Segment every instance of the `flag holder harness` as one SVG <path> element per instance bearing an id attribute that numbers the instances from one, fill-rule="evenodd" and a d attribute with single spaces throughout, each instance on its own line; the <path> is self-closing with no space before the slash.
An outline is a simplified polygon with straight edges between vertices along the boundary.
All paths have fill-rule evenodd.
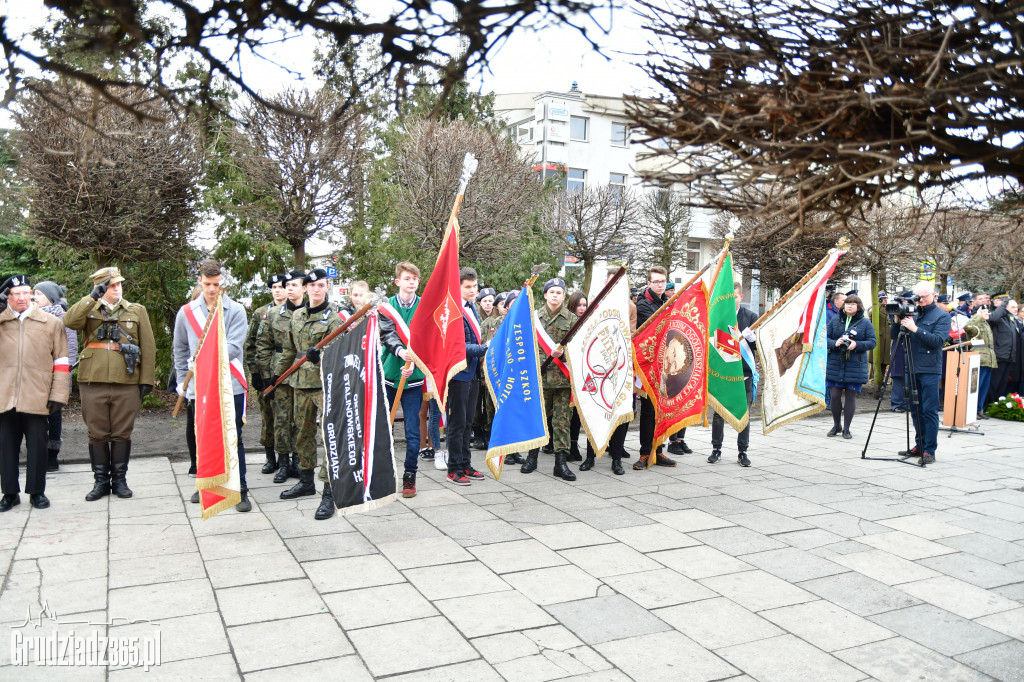
<path id="1" fill-rule="evenodd" d="M 871 457 L 866 456 L 873 431 L 885 392 L 886 386 L 891 380 L 892 362 L 888 365 L 879 390 L 879 395 L 871 425 L 861 455 L 861 460 L 890 461 L 925 468 L 924 455 L 923 449 L 919 455 L 913 454 L 910 437 L 911 408 L 915 411 L 917 418 L 917 423 L 921 425 L 920 403 L 916 380 L 916 370 L 909 344 L 911 333 L 900 324 L 896 344 L 900 347 L 904 357 L 905 385 L 905 391 L 909 408 L 906 412 L 906 428 L 907 450 L 895 458 Z M 914 457 L 918 458 L 918 463 L 908 461 Z"/>

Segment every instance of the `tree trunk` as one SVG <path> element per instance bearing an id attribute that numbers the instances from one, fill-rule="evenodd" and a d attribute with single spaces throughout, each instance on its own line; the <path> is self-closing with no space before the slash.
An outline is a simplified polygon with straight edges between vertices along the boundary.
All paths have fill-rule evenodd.
<path id="1" fill-rule="evenodd" d="M 594 267 L 594 259 L 593 255 L 588 257 L 584 258 L 584 279 L 582 287 L 582 292 L 588 292 L 590 289 L 590 284 L 592 280 Z M 568 298 L 569 292 L 565 292 Z"/>
<path id="2" fill-rule="evenodd" d="M 296 269 L 305 270 L 306 266 L 306 262 L 305 241 L 300 241 L 292 244 L 294 255 L 294 264 Z"/>

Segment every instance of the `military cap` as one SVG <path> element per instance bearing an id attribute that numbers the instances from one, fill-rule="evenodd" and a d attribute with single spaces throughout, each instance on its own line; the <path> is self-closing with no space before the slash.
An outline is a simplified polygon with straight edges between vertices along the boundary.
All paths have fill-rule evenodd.
<path id="1" fill-rule="evenodd" d="M 938 303 L 949 303 L 950 299 L 951 298 L 947 295 L 943 294 L 941 295 L 937 295 L 936 299 Z"/>
<path id="2" fill-rule="evenodd" d="M 967 292 L 957 297 L 957 300 L 963 302 L 967 302 L 973 299 L 973 295 L 969 292 Z"/>
<path id="3" fill-rule="evenodd" d="M 885 291 L 879 291 L 878 294 L 878 298 L 880 299 L 887 298 L 887 295 Z"/>
<path id="4" fill-rule="evenodd" d="M 853 296 L 858 295 L 859 291 L 856 289 L 846 292 L 845 296 Z"/>
<path id="5" fill-rule="evenodd" d="M 512 304 L 518 296 L 519 291 L 512 291 L 508 293 L 506 300 L 505 298 L 505 303 L 506 309 L 510 308 Z"/>
<path id="6" fill-rule="evenodd" d="M 323 268 L 315 268 L 304 276 L 303 282 L 307 284 L 309 283 L 328 279 L 327 271 Z"/>
<path id="7" fill-rule="evenodd" d="M 283 283 L 298 279 L 304 281 L 306 274 L 304 271 L 298 270 L 292 270 L 284 275 L 283 279 Z"/>
<path id="8" fill-rule="evenodd" d="M 22 274 L 10 276 L 0 287 L 0 291 L 5 291 L 22 286 L 31 286 L 29 276 Z"/>
<path id="9" fill-rule="evenodd" d="M 547 293 L 550 288 L 556 287 L 561 288 L 563 292 L 567 291 L 566 283 L 563 279 L 555 277 L 549 280 L 544 284 L 543 289 L 543 294 Z"/>
<path id="10" fill-rule="evenodd" d="M 1008 296 L 1008 292 L 1002 291 L 1000 292 L 991 294 L 990 298 L 993 299 L 1004 298 Z"/>
<path id="11" fill-rule="evenodd" d="M 503 302 L 508 298 L 509 292 L 499 292 L 495 297 L 495 305 L 499 304 Z"/>
<path id="12" fill-rule="evenodd" d="M 480 301 L 488 296 L 496 297 L 496 293 L 495 288 L 487 287 L 482 289 L 478 292 L 477 301 Z"/>
<path id="13" fill-rule="evenodd" d="M 666 285 L 666 289 L 669 290 L 674 290 L 675 288 L 675 283 L 673 282 L 668 282 Z"/>
<path id="14" fill-rule="evenodd" d="M 125 281 L 118 268 L 114 267 L 106 267 L 98 270 L 89 277 L 95 286 L 103 283 L 108 280 L 107 284 L 110 285 Z"/>
<path id="15" fill-rule="evenodd" d="M 281 273 L 270 276 L 267 286 L 270 288 L 275 284 L 282 284 L 282 285 L 286 282 L 287 274 Z"/>

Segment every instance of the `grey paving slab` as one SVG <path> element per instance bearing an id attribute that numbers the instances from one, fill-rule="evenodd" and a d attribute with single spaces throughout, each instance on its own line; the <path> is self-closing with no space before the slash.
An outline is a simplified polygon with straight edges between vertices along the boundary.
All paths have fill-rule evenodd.
<path id="1" fill-rule="evenodd" d="M 829 514 L 806 516 L 801 517 L 801 520 L 814 526 L 847 538 L 857 539 L 861 536 L 886 532 L 886 527 L 845 513 L 837 512 Z"/>
<path id="2" fill-rule="evenodd" d="M 952 548 L 900 531 L 891 531 L 893 532 L 867 535 L 858 538 L 857 541 L 910 560 L 914 560 L 954 553 Z"/>
<path id="3" fill-rule="evenodd" d="M 474 556 L 452 539 L 443 535 L 419 539 L 385 543 L 378 544 L 378 548 L 391 562 L 397 569 L 417 568 L 427 566 L 443 565 L 471 560 Z"/>
<path id="4" fill-rule="evenodd" d="M 811 525 L 803 520 L 793 518 L 765 510 L 727 516 L 728 520 L 763 534 L 769 535 L 807 529 L 811 528 Z"/>
<path id="5" fill-rule="evenodd" d="M 137 558 L 128 558 L 110 561 L 110 587 L 115 588 L 201 578 L 206 577 L 206 569 L 201 556 L 197 551 L 188 553 L 164 556 L 159 562 L 149 557 Z M 104 555 L 104 564 L 108 560 Z"/>
<path id="6" fill-rule="evenodd" d="M 498 574 L 543 568 L 567 564 L 568 560 L 561 555 L 534 539 L 529 539 L 476 546 L 469 548 L 470 552 L 485 565 Z"/>
<path id="7" fill-rule="evenodd" d="M 791 547 L 787 547 L 782 549 L 778 549 L 743 555 L 742 559 L 748 563 L 789 582 L 797 582 L 846 572 L 848 568 L 805 551 Z"/>
<path id="8" fill-rule="evenodd" d="M 321 594 L 338 591 L 356 589 L 404 582 L 405 578 L 382 554 L 368 555 L 304 562 L 302 566 L 317 591 Z"/>
<path id="9" fill-rule="evenodd" d="M 855 572 L 851 572 L 802 582 L 799 586 L 858 615 L 867 616 L 916 605 L 922 601 L 898 589 L 886 585 Z"/>
<path id="10" fill-rule="evenodd" d="M 647 515 L 653 520 L 683 533 L 720 528 L 736 525 L 734 522 L 721 519 L 713 515 L 698 509 L 687 509 L 668 512 L 658 513 Z"/>
<path id="11" fill-rule="evenodd" d="M 1024 607 L 979 618 L 975 620 L 975 622 L 1019 640 L 1024 641 Z"/>
<path id="12" fill-rule="evenodd" d="M 302 537 L 292 538 L 284 540 L 285 547 L 301 562 L 325 559 L 373 554 L 377 552 L 375 545 L 359 532 L 348 532 L 322 536 Z"/>
<path id="13" fill-rule="evenodd" d="M 970 554 L 962 553 L 957 553 L 927 559 L 923 559 L 918 562 L 948 576 L 954 577 L 979 587 L 986 588 L 992 588 L 1016 583 L 1024 581 L 1024 571 L 995 563 Z"/>
<path id="14" fill-rule="evenodd" d="M 1007 541 L 981 533 L 972 533 L 972 534 L 940 539 L 938 543 L 957 550 L 962 551 L 999 564 L 1008 564 L 1024 560 L 1024 545 Z"/>
<path id="15" fill-rule="evenodd" d="M 199 682 L 212 682 L 241 680 L 236 661 L 232 655 L 223 654 L 200 658 L 193 658 L 161 665 L 145 671 L 141 668 L 110 671 L 108 679 L 115 682 L 139 680 L 173 682 L 185 678 Z M 103 668 L 94 668 L 93 671 L 103 672 Z M 51 675 L 53 671 L 46 671 Z"/>
<path id="16" fill-rule="evenodd" d="M 652 524 L 607 530 L 608 535 L 637 550 L 644 553 L 699 545 L 701 543 L 689 535 L 657 523 Z"/>
<path id="17" fill-rule="evenodd" d="M 983 516 L 973 516 L 969 518 L 954 520 L 949 523 L 955 526 L 1011 542 L 1024 539 L 1024 524 L 1017 523 L 996 518 Z"/>
<path id="18" fill-rule="evenodd" d="M 787 544 L 757 532 L 741 526 L 693 532 L 688 535 L 695 540 L 734 556 L 784 548 Z"/>
<path id="19" fill-rule="evenodd" d="M 924 565 L 927 560 L 920 562 L 911 561 L 882 550 L 874 549 L 865 551 L 841 555 L 833 557 L 832 561 L 888 585 L 895 585 L 938 576 L 939 572 L 933 570 Z"/>
<path id="20" fill-rule="evenodd" d="M 594 528 L 605 531 L 614 529 L 652 524 L 652 520 L 644 515 L 616 505 L 611 507 L 585 509 L 570 511 L 571 515 Z"/>
<path id="21" fill-rule="evenodd" d="M 673 569 L 692 579 L 699 579 L 736 572 L 751 570 L 752 566 L 743 561 L 711 547 L 701 545 L 692 547 L 649 553 L 649 557 L 668 567 Z"/>
<path id="22" fill-rule="evenodd" d="M 953 656 L 1007 641 L 1008 636 L 929 604 L 916 606 L 871 616 L 870 620 L 940 653 L 949 656 Z"/>
<path id="23" fill-rule="evenodd" d="M 555 624 L 555 620 L 521 593 L 509 590 L 436 601 L 433 604 L 463 633 L 470 638 Z M 564 605 L 554 605 L 547 608 L 556 609 Z"/>
<path id="24" fill-rule="evenodd" d="M 471 561 L 446 566 L 442 568 L 434 567 L 426 567 L 404 570 L 404 575 L 424 596 L 431 600 L 435 600 L 509 590 L 511 586 L 481 562 Z"/>
<path id="25" fill-rule="evenodd" d="M 347 682 L 372 682 L 373 679 L 358 656 L 351 655 L 333 658 L 247 673 L 244 677 L 245 682 L 274 682 L 287 676 L 296 679 L 338 679 Z"/>
<path id="26" fill-rule="evenodd" d="M 203 579 L 186 580 L 160 584 L 111 589 L 109 593 L 109 611 L 111 617 L 154 620 L 219 611 L 209 579 Z"/>
<path id="27" fill-rule="evenodd" d="M 777 541 L 781 541 L 791 546 L 804 550 L 810 550 L 846 541 L 843 537 L 819 528 L 812 528 L 810 529 L 777 534 L 771 537 Z"/>
<path id="28" fill-rule="evenodd" d="M 933 680 L 945 682 L 990 682 L 991 678 L 930 649 L 901 637 L 897 637 L 836 652 L 835 656 L 881 682 L 908 682 L 920 680 Z"/>
<path id="29" fill-rule="evenodd" d="M 702 682 L 735 676 L 738 670 L 678 632 L 662 632 L 600 644 L 596 648 L 620 669 L 634 679 L 671 682 Z"/>
<path id="30" fill-rule="evenodd" d="M 227 631 L 238 666 L 243 673 L 328 659 L 352 653 L 352 646 L 330 613 L 292 617 L 285 621 L 269 621 L 231 627 Z"/>
<path id="31" fill-rule="evenodd" d="M 700 581 L 702 585 L 722 595 L 755 612 L 815 600 L 815 595 L 797 586 L 764 571 L 754 570 L 707 578 Z"/>
<path id="32" fill-rule="evenodd" d="M 804 682 L 814 680 L 821 682 L 853 682 L 864 679 L 868 675 L 791 635 L 784 635 L 777 637 L 720 649 L 716 652 L 734 666 L 763 682 Z"/>
<path id="33" fill-rule="evenodd" d="M 726 598 L 718 597 L 660 609 L 653 612 L 660 618 L 705 648 L 714 650 L 784 635 L 783 631 L 764 618 Z"/>
<path id="34" fill-rule="evenodd" d="M 305 577 L 305 573 L 299 563 L 289 551 L 277 551 L 263 554 L 256 554 L 241 560 L 234 558 L 205 561 L 205 568 L 211 582 L 215 588 L 221 588 L 264 583 Z"/>
<path id="35" fill-rule="evenodd" d="M 526 539 L 528 535 L 514 525 L 502 519 L 489 520 L 442 526 L 440 530 L 460 544 L 467 547 L 498 542 Z"/>
<path id="36" fill-rule="evenodd" d="M 584 570 L 572 565 L 564 565 L 517 572 L 504 575 L 504 580 L 516 590 L 535 603 L 542 606 L 598 596 L 603 583 Z"/>
<path id="37" fill-rule="evenodd" d="M 323 601 L 309 580 L 299 579 L 262 584 L 225 588 L 217 590 L 217 598 L 225 623 L 229 626 L 292 618 L 298 616 L 324 612 L 327 610 Z"/>
<path id="38" fill-rule="evenodd" d="M 602 578 L 608 576 L 645 571 L 657 570 L 661 567 L 659 563 L 622 543 L 607 544 L 561 550 L 560 554 L 567 559 L 595 577 Z"/>
<path id="39" fill-rule="evenodd" d="M 111 627 L 107 631 L 109 637 L 154 637 L 159 634 L 161 646 L 161 666 L 166 663 L 231 653 L 225 629 L 219 613 L 211 612 L 175 618 L 162 618 L 155 622 L 141 622 Z"/>
<path id="40" fill-rule="evenodd" d="M 880 521 L 879 524 L 896 530 L 901 531 L 929 540 L 937 540 L 942 538 L 968 534 L 970 530 L 939 520 L 927 515 L 909 515 L 911 516 L 899 517 Z"/>
<path id="41" fill-rule="evenodd" d="M 1004 643 L 958 656 L 957 660 L 983 673 L 1003 682 L 1021 682 L 1024 678 L 1024 642 L 1016 641 L 1009 641 Z"/>
<path id="42" fill-rule="evenodd" d="M 395 584 L 323 595 L 323 600 L 345 630 L 349 630 L 429 617 L 439 615 L 437 611 L 421 593 L 408 583 Z"/>
<path id="43" fill-rule="evenodd" d="M 896 636 L 893 632 L 834 604 L 824 600 L 816 601 L 759 612 L 761 616 L 809 643 L 827 652 L 831 652 L 890 638 Z"/>
<path id="44" fill-rule="evenodd" d="M 947 576 L 936 577 L 901 585 L 901 590 L 924 601 L 969 619 L 976 618 L 1018 608 L 1021 604 L 960 580 Z"/>
<path id="45" fill-rule="evenodd" d="M 587 644 L 594 645 L 615 640 L 661 632 L 671 629 L 669 625 L 634 602 L 621 595 L 612 595 L 550 605 L 545 608 L 554 617 Z"/>
<path id="46" fill-rule="evenodd" d="M 664 568 L 659 570 L 645 571 L 641 573 L 603 577 L 603 582 L 616 591 L 626 596 L 646 609 L 652 609 L 716 597 L 716 593 L 671 569 Z"/>
<path id="47" fill-rule="evenodd" d="M 615 542 L 614 538 L 581 522 L 574 522 L 524 528 L 525 532 L 550 548 L 556 550 Z"/>

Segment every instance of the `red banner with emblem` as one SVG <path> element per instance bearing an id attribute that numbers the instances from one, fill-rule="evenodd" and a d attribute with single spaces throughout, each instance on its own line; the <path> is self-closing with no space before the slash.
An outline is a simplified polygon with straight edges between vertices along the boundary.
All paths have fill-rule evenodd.
<path id="1" fill-rule="evenodd" d="M 654 448 L 664 442 L 670 435 L 687 426 L 701 422 L 706 409 L 707 395 L 707 370 L 709 335 L 708 326 L 708 297 L 703 282 L 698 280 L 646 323 L 633 338 L 635 371 L 657 411 L 654 439 Z"/>
<path id="2" fill-rule="evenodd" d="M 442 412 L 446 411 L 449 379 L 466 367 L 466 341 L 463 323 L 459 274 L 459 226 L 456 218 L 451 218 L 434 269 L 424 288 L 417 310 L 409 326 L 409 343 L 408 350 L 418 368 L 424 373 L 429 383 L 437 388 L 436 396 Z"/>

